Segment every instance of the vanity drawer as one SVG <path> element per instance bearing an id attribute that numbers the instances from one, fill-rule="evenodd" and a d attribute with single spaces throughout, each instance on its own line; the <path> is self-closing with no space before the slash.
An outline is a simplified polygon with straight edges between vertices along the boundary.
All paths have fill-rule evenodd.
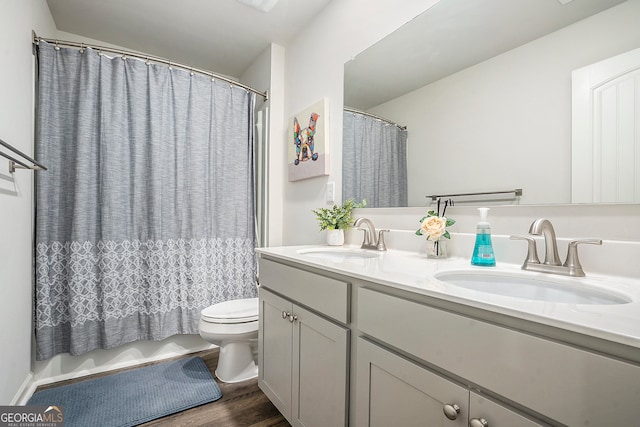
<path id="1" fill-rule="evenodd" d="M 259 272 L 261 285 L 319 312 L 344 324 L 349 323 L 348 310 L 348 301 L 349 283 L 299 269 L 261 258 L 259 262 Z"/>
<path id="2" fill-rule="evenodd" d="M 630 426 L 637 422 L 636 407 L 640 399 L 640 367 L 563 344 L 431 307 L 423 304 L 364 288 L 358 288 L 357 326 L 360 331 L 466 380 L 475 387 L 495 393 L 566 425 L 585 425 Z"/>

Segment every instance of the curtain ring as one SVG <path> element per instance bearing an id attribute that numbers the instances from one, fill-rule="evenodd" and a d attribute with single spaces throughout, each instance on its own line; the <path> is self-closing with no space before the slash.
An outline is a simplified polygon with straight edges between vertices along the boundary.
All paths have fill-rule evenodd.
<path id="1" fill-rule="evenodd" d="M 148 56 L 147 55 L 145 62 L 145 63 L 148 67 L 150 65 L 150 61 Z"/>
<path id="2" fill-rule="evenodd" d="M 100 48 L 98 54 L 99 56 L 103 56 L 102 48 Z"/>
<path id="3" fill-rule="evenodd" d="M 123 61 L 126 60 L 126 55 L 124 51 L 121 51 L 121 58 Z"/>
<path id="4" fill-rule="evenodd" d="M 81 46 L 79 50 L 80 53 L 83 54 L 85 49 L 84 50 L 84 45 L 85 44 L 81 43 Z"/>
<path id="5" fill-rule="evenodd" d="M 190 67 L 190 76 L 194 76 L 195 74 L 193 71 L 193 67 Z"/>
<path id="6" fill-rule="evenodd" d="M 60 50 L 59 41 L 57 40 L 56 39 L 54 48 L 57 52 L 58 51 Z"/>
<path id="7" fill-rule="evenodd" d="M 172 63 L 173 62 L 169 61 L 168 69 L 171 70 L 172 70 Z"/>

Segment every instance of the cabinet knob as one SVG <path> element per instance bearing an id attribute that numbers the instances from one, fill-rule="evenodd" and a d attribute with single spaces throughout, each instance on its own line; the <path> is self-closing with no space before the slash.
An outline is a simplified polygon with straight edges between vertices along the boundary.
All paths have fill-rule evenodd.
<path id="1" fill-rule="evenodd" d="M 471 418 L 469 422 L 469 427 L 489 427 L 489 423 L 483 418 Z"/>
<path id="2" fill-rule="evenodd" d="M 282 311 L 282 315 L 281 313 L 283 319 L 287 319 L 290 315 L 291 314 L 285 311 Z"/>
<path id="3" fill-rule="evenodd" d="M 456 404 L 445 404 L 443 408 L 443 411 L 446 417 L 450 420 L 456 420 L 458 415 L 460 412 L 460 407 Z"/>
<path id="4" fill-rule="evenodd" d="M 290 322 L 291 323 L 295 322 L 298 318 L 297 315 L 294 315 L 290 314 L 289 313 L 288 318 Z"/>

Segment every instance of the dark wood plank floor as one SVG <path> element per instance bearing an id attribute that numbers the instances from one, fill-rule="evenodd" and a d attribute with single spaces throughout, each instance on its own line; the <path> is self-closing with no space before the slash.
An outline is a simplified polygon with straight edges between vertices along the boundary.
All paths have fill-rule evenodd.
<path id="1" fill-rule="evenodd" d="M 146 427 L 174 427 L 185 426 L 194 427 L 201 426 L 224 427 L 289 427 L 290 425 L 257 386 L 257 379 L 231 384 L 223 383 L 216 379 L 223 394 L 222 398 L 217 401 L 181 412 L 143 424 Z M 61 382 L 38 387 L 37 391 L 53 387 L 103 376 L 161 362 L 153 362 L 142 365 Z M 181 357 L 201 356 L 213 375 L 218 361 L 218 349 L 192 354 Z M 180 358 L 178 357 L 166 360 L 174 360 Z"/>

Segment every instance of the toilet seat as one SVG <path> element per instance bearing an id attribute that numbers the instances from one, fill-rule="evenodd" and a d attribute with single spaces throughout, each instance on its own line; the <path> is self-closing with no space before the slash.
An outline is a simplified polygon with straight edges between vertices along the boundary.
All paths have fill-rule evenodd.
<path id="1" fill-rule="evenodd" d="M 258 298 L 247 298 L 227 301 L 209 306 L 201 311 L 201 318 L 204 322 L 224 324 L 233 324 L 254 322 L 258 322 Z"/>

